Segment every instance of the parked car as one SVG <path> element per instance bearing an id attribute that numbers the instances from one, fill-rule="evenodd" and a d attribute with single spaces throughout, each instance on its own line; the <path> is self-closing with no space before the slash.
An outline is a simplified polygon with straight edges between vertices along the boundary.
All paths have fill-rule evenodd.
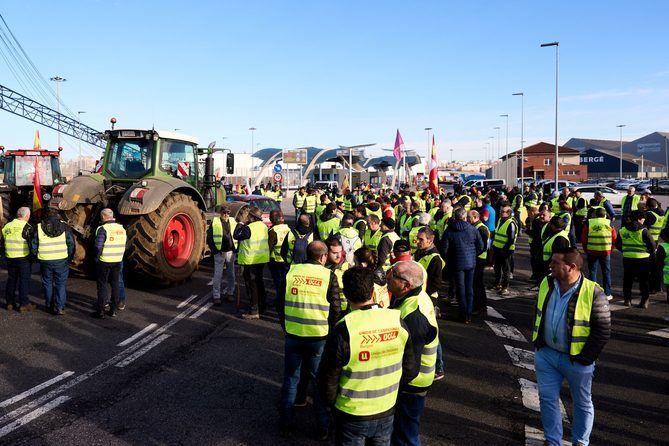
<path id="1" fill-rule="evenodd" d="M 625 179 L 616 181 L 612 187 L 617 190 L 626 190 L 631 186 L 635 185 L 638 182 L 635 180 L 628 179 Z"/>
<path id="2" fill-rule="evenodd" d="M 659 180 L 656 187 L 653 189 L 655 194 L 669 194 L 669 180 Z"/>
<path id="3" fill-rule="evenodd" d="M 465 188 L 469 188 L 475 186 L 478 188 L 490 187 L 499 190 L 503 188 L 506 184 L 505 179 L 474 179 L 466 182 L 463 186 Z"/>
<path id="4" fill-rule="evenodd" d="M 614 189 L 605 186 L 593 185 L 587 185 L 583 186 L 578 186 L 573 189 L 579 190 L 588 203 L 594 196 L 597 191 L 601 192 L 605 198 L 611 202 L 612 206 L 616 207 L 620 207 L 622 199 L 625 194 Z"/>
<path id="5" fill-rule="evenodd" d="M 270 212 L 274 210 L 280 210 L 279 204 L 273 199 L 264 196 L 256 195 L 248 195 L 234 194 L 227 196 L 226 201 L 231 202 L 244 202 L 251 206 L 258 208 L 262 213 L 263 222 L 269 227 L 271 225 L 269 217 Z"/>

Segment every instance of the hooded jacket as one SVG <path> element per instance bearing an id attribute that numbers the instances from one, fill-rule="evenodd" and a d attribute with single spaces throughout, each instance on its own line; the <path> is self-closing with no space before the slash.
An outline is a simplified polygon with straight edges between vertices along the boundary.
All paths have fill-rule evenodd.
<path id="1" fill-rule="evenodd" d="M 475 268 L 477 256 L 485 251 L 486 249 L 480 234 L 476 228 L 467 222 L 462 220 L 456 220 L 448 226 L 443 238 L 440 243 L 440 251 L 447 264 L 450 271 L 461 271 Z"/>
<path id="2" fill-rule="evenodd" d="M 74 254 L 75 248 L 75 241 L 68 225 L 56 216 L 51 216 L 42 221 L 40 225 L 45 234 L 49 237 L 57 237 L 64 233 L 65 233 L 68 255 L 68 259 L 56 260 L 42 260 L 41 263 L 56 263 L 69 262 Z M 30 244 L 31 253 L 35 256 L 37 256 L 39 245 L 38 231 L 36 229 Z"/>

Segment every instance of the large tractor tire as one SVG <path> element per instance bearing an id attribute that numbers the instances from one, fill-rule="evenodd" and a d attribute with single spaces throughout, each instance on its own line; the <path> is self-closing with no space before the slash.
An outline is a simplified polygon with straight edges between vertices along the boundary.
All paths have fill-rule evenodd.
<path id="1" fill-rule="evenodd" d="M 206 218 L 192 197 L 176 192 L 172 192 L 155 211 L 132 220 L 127 226 L 128 246 L 126 257 L 128 271 L 136 275 L 148 275 L 154 277 L 160 284 L 167 285 L 179 283 L 189 278 L 199 265 L 205 247 L 206 227 Z"/>
<path id="2" fill-rule="evenodd" d="M 70 263 L 70 269 L 76 273 L 84 275 L 88 275 L 93 273 L 93 268 L 92 253 L 90 253 L 90 246 L 89 233 L 92 220 L 93 205 L 83 205 L 79 204 L 70 210 L 65 211 L 65 220 L 73 230 L 75 245 L 75 251 L 72 259 Z"/>
<path id="3" fill-rule="evenodd" d="M 0 222 L 0 226 L 3 226 L 13 218 L 11 207 L 11 194 L 7 193 L 2 193 L 0 196 L 0 200 L 2 204 L 2 214 Z"/>

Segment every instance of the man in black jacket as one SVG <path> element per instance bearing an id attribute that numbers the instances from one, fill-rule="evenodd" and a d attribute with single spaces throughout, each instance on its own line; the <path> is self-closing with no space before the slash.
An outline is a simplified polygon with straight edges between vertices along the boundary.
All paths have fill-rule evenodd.
<path id="1" fill-rule="evenodd" d="M 615 247 L 623 253 L 623 294 L 625 306 L 631 306 L 632 292 L 632 287 L 635 279 L 638 279 L 641 295 L 640 308 L 648 308 L 649 290 L 649 276 L 651 267 L 655 262 L 656 244 L 648 229 L 644 227 L 646 211 L 634 210 L 629 213 L 626 221 L 619 231 L 619 237 L 616 238 Z"/>
<path id="2" fill-rule="evenodd" d="M 563 428 L 560 407 L 560 391 L 562 382 L 567 379 L 573 400 L 572 445 L 583 446 L 588 444 L 594 420 L 594 411 L 591 389 L 596 360 L 610 337 L 611 322 L 608 301 L 604 291 L 595 283 L 585 278 L 581 273 L 583 259 L 576 248 L 569 248 L 562 252 L 553 254 L 551 260 L 552 275 L 545 278 L 540 287 L 537 302 L 532 340 L 535 346 L 535 366 L 540 402 L 541 417 L 546 443 L 552 445 L 562 445 Z"/>
<path id="3" fill-rule="evenodd" d="M 319 393 L 325 405 L 334 409 L 336 444 L 357 444 L 366 440 L 375 444 L 389 444 L 393 426 L 394 409 L 398 386 L 407 384 L 418 375 L 418 365 L 413 352 L 411 340 L 406 323 L 400 319 L 400 311 L 380 308 L 373 300 L 374 281 L 372 269 L 355 267 L 343 273 L 344 289 L 351 311 L 337 324 L 328 337 L 321 361 L 317 380 Z M 366 342 L 361 330 L 395 334 L 376 342 Z M 392 371 L 377 375 L 370 374 L 368 361 L 379 361 L 384 368 L 394 367 Z M 368 396 L 365 389 L 393 388 L 396 389 L 378 397 Z M 352 342 L 352 336 L 359 342 Z"/>

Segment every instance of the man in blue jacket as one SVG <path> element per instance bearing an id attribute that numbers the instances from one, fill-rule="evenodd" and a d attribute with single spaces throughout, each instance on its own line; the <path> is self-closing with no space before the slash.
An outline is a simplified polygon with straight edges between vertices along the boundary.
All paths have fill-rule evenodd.
<path id="1" fill-rule="evenodd" d="M 441 242 L 440 250 L 447 263 L 455 281 L 457 298 L 462 322 L 470 323 L 473 309 L 473 282 L 477 256 L 484 252 L 486 248 L 479 232 L 466 221 L 467 213 L 464 208 L 459 207 L 454 210 L 453 223 L 449 225 Z"/>

